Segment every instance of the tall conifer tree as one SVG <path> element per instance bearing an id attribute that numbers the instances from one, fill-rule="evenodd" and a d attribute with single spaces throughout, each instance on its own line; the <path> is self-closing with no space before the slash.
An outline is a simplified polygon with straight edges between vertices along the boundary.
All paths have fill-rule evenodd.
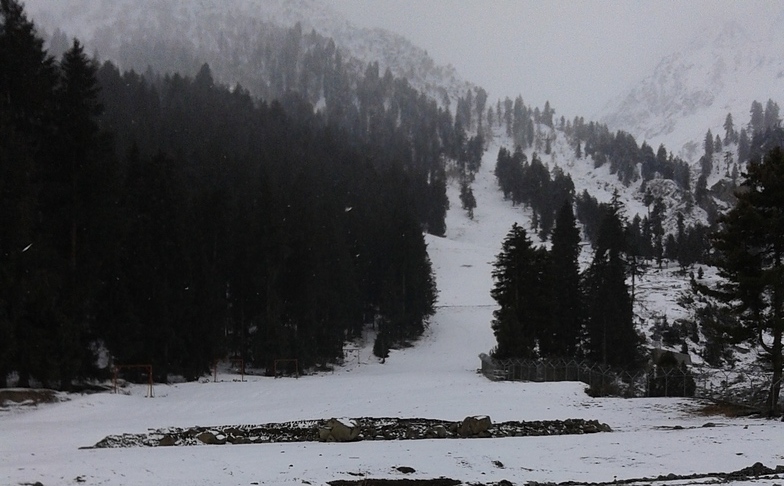
<path id="1" fill-rule="evenodd" d="M 546 250 L 534 248 L 524 229 L 515 223 L 503 242 L 502 249 L 494 265 L 493 276 L 496 284 L 490 293 L 500 307 L 495 311 L 492 326 L 497 342 L 494 356 L 500 358 L 533 358 L 538 356 L 538 339 L 544 328 L 549 324 L 549 320 L 545 319 L 543 310 L 549 308 L 549 303 L 540 299 L 541 293 L 549 290 L 542 280 L 546 273 Z"/>
<path id="2" fill-rule="evenodd" d="M 597 362 L 615 367 L 633 367 L 639 364 L 640 353 L 639 349 L 640 341 L 633 324 L 632 302 L 626 282 L 626 265 L 623 259 L 625 241 L 619 206 L 611 203 L 606 209 L 599 232 L 594 258 L 585 275 L 586 323 L 588 340 L 587 351 L 588 356 Z"/>
<path id="3" fill-rule="evenodd" d="M 750 161 L 746 178 L 736 195 L 738 200 L 734 208 L 720 219 L 721 228 L 713 239 L 717 254 L 716 264 L 724 281 L 712 287 L 692 282 L 697 290 L 718 298 L 725 308 L 737 317 L 737 327 L 719 329 L 734 342 L 747 341 L 761 349 L 763 358 L 771 365 L 772 377 L 767 404 L 770 413 L 779 413 L 778 401 L 784 366 L 784 150 L 775 147 L 762 161 Z"/>
<path id="4" fill-rule="evenodd" d="M 553 313 L 553 319 L 547 340 L 542 340 L 542 354 L 554 357 L 572 358 L 578 355 L 582 320 L 582 302 L 578 261 L 581 239 L 570 203 L 565 202 L 558 211 L 552 237 L 552 246 L 550 260 L 550 276 Z"/>

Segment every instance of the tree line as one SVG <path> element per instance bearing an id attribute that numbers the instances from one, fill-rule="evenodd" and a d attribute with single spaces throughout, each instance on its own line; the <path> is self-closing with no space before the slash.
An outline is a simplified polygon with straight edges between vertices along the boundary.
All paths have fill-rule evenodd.
<path id="1" fill-rule="evenodd" d="M 510 199 L 514 205 L 521 204 L 531 208 L 533 216 L 532 224 L 533 230 L 539 230 L 539 234 L 542 239 L 546 239 L 552 230 L 557 211 L 564 202 L 572 203 L 574 195 L 574 184 L 570 176 L 558 168 L 553 169 L 551 178 L 551 173 L 534 152 L 529 164 L 527 157 L 518 146 L 512 154 L 503 146 L 499 151 L 495 171 L 495 175 L 505 199 Z"/>
<path id="2" fill-rule="evenodd" d="M 550 251 L 543 246 L 535 247 L 523 228 L 515 224 L 505 239 L 494 266 L 493 276 L 495 281 L 492 295 L 499 305 L 492 323 L 497 345 L 492 354 L 497 358 L 584 358 L 615 367 L 633 367 L 640 363 L 642 339 L 634 329 L 632 299 L 626 282 L 628 263 L 619 206 L 617 201 L 603 207 L 604 215 L 592 263 L 581 273 L 578 261 L 581 239 L 570 202 L 564 202 L 558 211 Z"/>
<path id="3" fill-rule="evenodd" d="M 720 217 L 718 230 L 711 238 L 716 254 L 713 260 L 721 278 L 714 282 L 705 282 L 691 278 L 693 293 L 688 297 L 689 305 L 696 313 L 696 318 L 709 341 L 712 363 L 719 364 L 724 361 L 726 349 L 732 345 L 744 343 L 757 351 L 761 364 L 772 374 L 765 407 L 770 415 L 780 415 L 779 398 L 784 367 L 784 254 L 784 144 L 769 150 L 764 156 L 750 160 L 739 189 L 736 193 L 737 202 L 730 211 Z"/>
<path id="4" fill-rule="evenodd" d="M 442 232 L 445 200 L 439 180 L 447 150 L 446 137 L 455 128 L 450 117 L 398 79 L 395 92 L 410 98 L 395 107 L 397 122 L 376 130 L 368 126 L 352 130 L 315 110 L 305 97 L 292 92 L 275 102 L 259 101 L 240 85 L 229 88 L 216 84 L 206 63 L 195 75 L 122 72 L 109 61 L 100 65 L 86 56 L 82 45 L 75 40 L 59 61 L 50 55 L 17 1 L 0 0 L 0 66 L 0 218 L 0 386 L 13 374 L 19 387 L 35 383 L 67 389 L 80 379 L 106 376 L 107 364 L 151 363 L 159 381 L 174 373 L 191 379 L 206 371 L 216 357 L 237 356 L 265 369 L 277 358 L 297 358 L 304 367 L 341 359 L 343 344 L 372 322 L 378 327 L 377 352 L 383 357 L 390 347 L 421 335 L 433 310 L 437 293 L 422 231 Z M 412 126 L 423 106 L 434 116 L 418 119 L 426 128 Z M 438 211 L 422 203 L 423 193 L 440 202 Z"/>
<path id="5" fill-rule="evenodd" d="M 589 243 L 596 246 L 604 212 L 601 204 L 586 191 L 575 195 L 573 180 L 558 167 L 549 172 L 534 151 L 531 162 L 519 147 L 512 153 L 502 147 L 499 151 L 495 171 L 495 175 L 505 199 L 511 200 L 513 204 L 522 204 L 532 210 L 532 228 L 542 240 L 548 239 L 553 227 L 558 210 L 564 201 L 574 205 L 577 218 Z M 677 213 L 677 233 L 666 233 L 664 228 L 667 215 L 667 208 L 661 196 L 654 196 L 648 189 L 642 200 L 651 210 L 644 216 L 635 215 L 631 221 L 624 221 L 624 235 L 627 242 L 629 254 L 647 261 L 654 260 L 660 265 L 664 259 L 676 260 L 684 267 L 707 261 L 709 246 L 708 237 L 709 227 L 698 223 L 686 227 L 683 213 Z"/>
<path id="6" fill-rule="evenodd" d="M 594 244 L 594 254 L 590 265 L 580 274 L 577 259 L 581 239 L 571 205 L 566 201 L 559 211 L 552 237 L 551 249 L 534 246 L 523 228 L 515 224 L 505 239 L 494 266 L 492 297 L 500 304 L 491 323 L 498 343 L 492 354 L 498 358 L 584 358 L 617 368 L 635 368 L 642 364 L 642 337 L 635 331 L 632 309 L 637 262 L 624 225 L 620 204 L 616 196 L 611 203 L 598 205 L 601 222 Z M 746 344 L 757 353 L 757 360 L 772 376 L 763 408 L 771 415 L 780 415 L 779 398 L 784 367 L 784 231 L 784 148 L 783 144 L 770 150 L 762 157 L 751 160 L 736 195 L 737 201 L 730 210 L 719 218 L 717 229 L 708 233 L 711 253 L 710 262 L 718 268 L 720 278 L 710 281 L 691 275 L 692 291 L 682 296 L 681 304 L 692 312 L 694 322 L 658 323 L 654 329 L 673 341 L 683 338 L 674 334 L 687 333 L 695 343 L 705 337 L 703 359 L 716 367 L 732 360 L 728 349 L 733 345 Z M 683 224 L 680 220 L 679 233 L 684 237 Z M 631 293 L 627 281 L 629 275 L 632 279 Z M 657 363 L 664 368 L 675 363 Z"/>

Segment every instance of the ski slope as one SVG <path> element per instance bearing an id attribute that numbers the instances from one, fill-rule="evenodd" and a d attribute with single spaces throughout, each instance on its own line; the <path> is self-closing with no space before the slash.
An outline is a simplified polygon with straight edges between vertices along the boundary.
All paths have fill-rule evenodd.
<path id="1" fill-rule="evenodd" d="M 494 303 L 490 297 L 492 264 L 513 221 L 528 225 L 527 213 L 502 200 L 492 175 L 499 142 L 495 142 L 487 152 L 473 188 L 478 205 L 472 222 L 459 207 L 457 186 L 449 187 L 448 235 L 444 238 L 428 237 L 427 242 L 440 291 L 438 309 L 425 335 L 415 346 L 393 351 L 383 365 L 372 354 L 372 336 L 357 344 L 360 356 L 332 373 L 314 374 L 295 379 L 279 379 L 251 376 L 241 383 L 237 374 L 221 373 L 216 384 L 206 377 L 201 382 L 154 386 L 154 398 L 145 398 L 146 386 L 132 387 L 120 394 L 69 395 L 62 403 L 0 409 L 0 485 L 62 485 L 319 485 L 335 479 L 444 477 L 485 484 L 505 479 L 514 483 L 579 481 L 598 482 L 663 475 L 733 471 L 761 462 L 770 467 L 784 463 L 784 424 L 777 421 L 703 416 L 695 413 L 701 403 L 685 399 L 588 398 L 581 383 L 523 383 L 491 382 L 477 372 L 480 353 L 489 351 L 495 343 L 490 324 Z M 418 417 L 459 420 L 469 415 L 489 415 L 494 421 L 593 418 L 610 425 L 614 432 L 575 436 L 486 439 L 443 439 L 404 441 L 367 441 L 352 443 L 303 443 L 111 449 L 85 449 L 110 434 L 137 433 L 168 426 L 252 424 L 337 417 Z M 394 468 L 408 465 L 417 472 L 405 475 Z M 764 479 L 753 484 L 774 484 L 776 480 Z"/>

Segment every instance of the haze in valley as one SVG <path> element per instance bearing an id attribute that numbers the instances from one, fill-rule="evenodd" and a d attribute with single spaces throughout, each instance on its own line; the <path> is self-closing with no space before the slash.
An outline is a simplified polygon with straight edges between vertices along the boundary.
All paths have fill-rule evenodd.
<path id="1" fill-rule="evenodd" d="M 770 36 L 776 25 L 784 25 L 784 11 L 781 3 L 766 1 L 578 1 L 562 0 L 545 2 L 486 0 L 451 1 L 447 0 L 336 0 L 328 3 L 359 26 L 385 28 L 401 34 L 428 51 L 437 63 L 452 64 L 467 79 L 485 88 L 490 94 L 490 99 L 521 94 L 528 105 L 541 106 L 548 100 L 558 113 L 570 117 L 577 115 L 593 119 L 608 101 L 653 71 L 661 59 L 701 35 L 708 36 L 730 20 L 736 21 L 752 35 Z"/>

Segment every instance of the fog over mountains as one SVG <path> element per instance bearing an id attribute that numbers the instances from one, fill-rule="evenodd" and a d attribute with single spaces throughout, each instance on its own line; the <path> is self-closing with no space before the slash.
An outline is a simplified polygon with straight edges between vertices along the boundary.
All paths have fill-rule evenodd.
<path id="1" fill-rule="evenodd" d="M 123 69 L 194 75 L 205 62 L 209 64 L 216 82 L 231 86 L 239 83 L 255 96 L 266 99 L 281 97 L 288 89 L 302 90 L 301 81 L 272 79 L 282 63 L 286 63 L 285 44 L 293 26 L 299 25 L 303 42 L 313 34 L 333 40 L 347 70 L 354 79 L 362 79 L 370 63 L 378 63 L 380 75 L 388 68 L 394 76 L 408 79 L 409 84 L 455 114 L 459 99 L 478 87 L 451 66 L 438 65 L 427 51 L 395 33 L 379 28 L 362 28 L 348 21 L 345 15 L 328 3 L 315 0 L 275 0 L 260 2 L 249 0 L 170 2 L 155 0 L 27 0 L 27 6 L 32 18 L 50 40 L 50 49 L 55 55 L 67 49 L 70 37 L 77 37 L 102 60 L 111 60 Z M 611 132 L 621 130 L 632 135 L 638 144 L 646 143 L 655 150 L 663 143 L 669 153 L 691 165 L 691 185 L 697 181 L 703 169 L 699 163 L 706 131 L 722 135 L 726 113 L 731 113 L 737 130 L 748 125 L 751 102 L 777 98 L 784 89 L 784 35 L 775 27 L 784 23 L 782 14 L 766 25 L 751 31 L 743 23 L 731 21 L 697 33 L 692 41 L 662 59 L 652 73 L 605 103 L 605 109 L 592 121 L 589 113 L 583 114 L 585 123 L 596 121 L 606 124 Z M 672 232 L 677 212 L 684 212 L 687 223 L 712 220 L 703 209 L 692 205 L 689 199 L 639 178 L 623 182 L 611 171 L 605 175 L 601 169 L 589 176 L 582 171 L 585 163 L 574 156 L 575 142 L 565 126 L 537 128 L 540 154 L 547 139 L 553 141 L 553 153 L 548 155 L 548 168 L 561 167 L 574 178 L 578 187 L 586 188 L 603 202 L 618 190 L 631 216 L 648 212 L 642 200 L 646 189 L 664 198 L 668 211 L 664 226 Z M 731 174 L 731 162 L 714 164 L 705 177 L 708 188 L 716 188 L 713 194 L 719 208 L 726 207 L 727 184 L 720 182 Z M 518 93 L 490 93 L 487 107 L 496 108 L 496 101 L 527 94 L 523 86 Z M 317 110 L 324 107 L 324 95 L 317 86 L 305 95 Z M 306 57 L 298 60 L 294 71 L 308 71 L 307 62 L 320 62 Z M 738 144 L 729 144 L 721 153 L 732 152 L 732 160 L 743 162 L 737 153 Z M 553 106 L 557 123 L 561 113 L 572 113 L 570 107 Z M 553 91 L 573 88 L 566 85 L 552 85 Z M 555 57 L 552 62 L 566 62 L 570 60 Z"/>
<path id="2" fill-rule="evenodd" d="M 209 62 L 217 81 L 229 85 L 239 82 L 259 96 L 269 95 L 255 87 L 254 70 L 258 68 L 263 53 L 257 51 L 255 42 L 274 26 L 287 30 L 299 22 L 304 35 L 314 31 L 325 37 L 332 38 L 344 57 L 349 69 L 361 74 L 369 62 L 378 62 L 381 74 L 389 67 L 394 76 L 407 78 L 412 86 L 426 93 L 441 103 L 465 93 L 472 85 L 461 78 L 453 66 L 438 66 L 424 49 L 414 45 L 400 35 L 381 29 L 364 29 L 350 23 L 326 3 L 313 0 L 275 0 L 260 2 L 249 0 L 170 2 L 155 0 L 99 0 L 67 0 L 56 2 L 34 0 L 27 2 L 31 17 L 51 35 L 59 29 L 69 37 L 76 36 L 102 59 L 110 59 L 123 68 L 144 72 L 149 65 L 157 72 L 195 73 L 203 62 Z"/>
<path id="3" fill-rule="evenodd" d="M 639 141 L 647 140 L 654 147 L 661 143 L 686 160 L 693 161 L 701 155 L 701 138 L 709 127 L 714 133 L 723 133 L 721 128 L 727 113 L 731 113 L 738 127 L 748 122 L 751 103 L 756 100 L 762 103 L 771 98 L 775 101 L 784 91 L 784 52 L 781 48 L 784 36 L 776 27 L 782 23 L 780 16 L 767 28 L 763 27 L 755 31 L 748 31 L 737 22 L 731 21 L 708 31 L 701 32 L 691 43 L 661 60 L 653 73 L 616 99 L 608 101 L 601 118 L 612 129 L 622 129 L 634 134 Z"/>
<path id="4" fill-rule="evenodd" d="M 378 62 L 382 73 L 388 67 L 394 76 L 407 78 L 411 84 L 442 103 L 453 102 L 473 85 L 451 66 L 438 65 L 425 49 L 388 30 L 362 28 L 353 24 L 330 4 L 314 0 L 275 0 L 260 2 L 248 0 L 169 2 L 156 1 L 66 0 L 62 1 L 28 0 L 27 7 L 33 17 L 51 36 L 58 27 L 69 37 L 77 36 L 104 59 L 111 59 L 122 67 L 144 72 L 148 65 L 161 72 L 176 71 L 195 73 L 202 61 L 210 64 L 218 81 L 228 84 L 240 82 L 254 91 L 246 72 L 254 67 L 254 54 L 249 40 L 268 24 L 288 28 L 299 22 L 305 35 L 313 30 L 326 37 L 331 37 L 346 56 L 354 60 L 354 69 L 361 73 L 367 62 Z M 783 13 L 756 29 L 750 29 L 737 21 L 716 25 L 695 34 L 693 40 L 663 58 L 648 76 L 605 102 L 597 118 L 612 130 L 624 130 L 655 147 L 662 143 L 676 155 L 693 163 L 700 154 L 700 140 L 708 128 L 718 133 L 727 113 L 731 113 L 737 125 L 747 122 L 750 104 L 754 99 L 763 102 L 784 92 L 784 35 L 777 27 L 784 23 Z M 182 52 L 162 52 L 159 44 L 166 41 L 181 45 Z M 526 95 L 525 85 L 516 93 L 491 93 L 490 101 L 508 96 Z M 200 58 L 188 58 L 183 52 L 185 48 L 193 48 Z M 559 113 L 572 113 L 571 107 L 553 106 Z M 553 85 L 552 90 L 573 89 L 569 86 Z M 570 62 L 556 57 L 553 62 Z M 594 114 L 579 113 L 587 119 Z"/>

